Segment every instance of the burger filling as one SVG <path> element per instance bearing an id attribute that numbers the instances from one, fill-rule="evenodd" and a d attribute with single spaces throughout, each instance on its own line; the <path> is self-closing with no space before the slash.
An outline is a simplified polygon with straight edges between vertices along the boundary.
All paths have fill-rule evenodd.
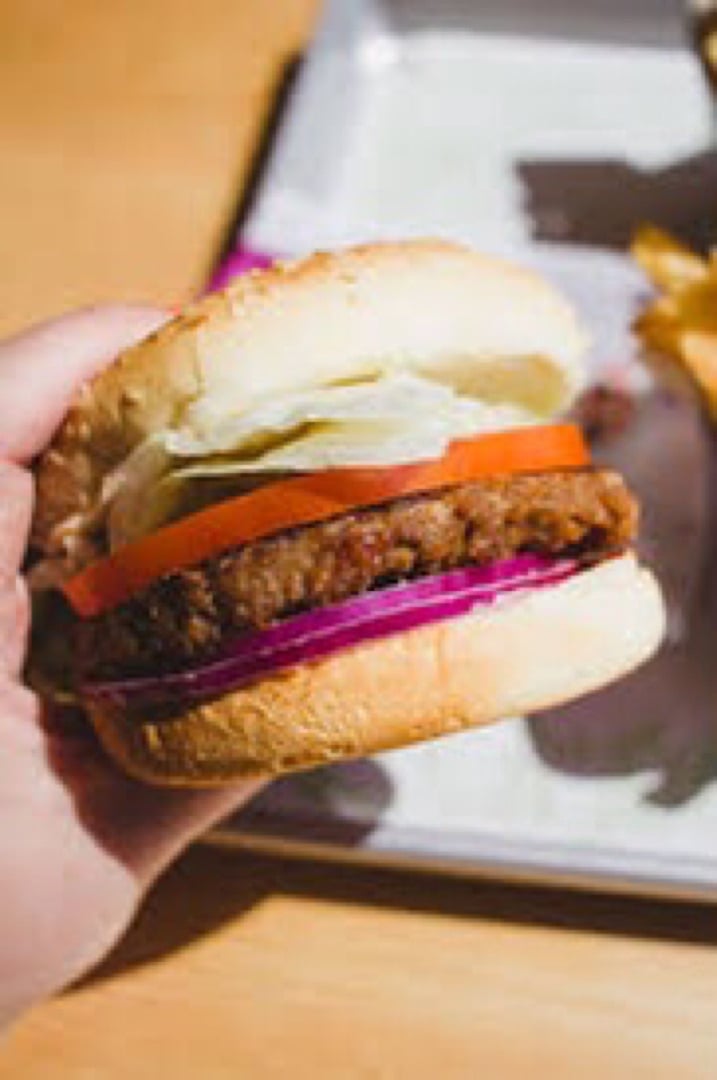
<path id="1" fill-rule="evenodd" d="M 227 550 L 192 567 L 165 574 L 126 601 L 97 616 L 79 622 L 81 677 L 90 681 L 170 672 L 211 659 L 228 639 L 264 629 L 305 611 L 325 607 L 364 593 L 460 567 L 485 565 L 523 553 L 573 559 L 585 565 L 624 552 L 636 535 L 637 505 L 618 475 L 607 470 L 575 469 L 532 474 L 498 475 L 365 508 L 313 524 L 294 528 Z"/>

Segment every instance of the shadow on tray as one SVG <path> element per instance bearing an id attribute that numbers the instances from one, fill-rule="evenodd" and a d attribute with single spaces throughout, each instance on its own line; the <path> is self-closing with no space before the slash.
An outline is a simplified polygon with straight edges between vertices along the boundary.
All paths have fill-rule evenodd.
<path id="1" fill-rule="evenodd" d="M 393 786 L 389 776 L 379 763 L 369 759 L 343 762 L 321 769 L 276 780 L 234 819 L 240 826 L 254 836 L 273 835 L 285 840 L 297 839 L 305 843 L 337 843 L 343 846 L 357 846 L 374 828 L 392 801 Z"/>
<path id="2" fill-rule="evenodd" d="M 667 648 L 660 659 L 621 683 L 565 707 L 528 720 L 528 731 L 541 760 L 552 768 L 578 777 L 617 777 L 651 769 L 657 775 L 647 800 L 664 808 L 683 806 L 717 778 L 717 676 L 714 655 L 703 654 L 702 660 L 707 667 L 697 672 L 698 658 L 683 647 Z"/>
<path id="3" fill-rule="evenodd" d="M 649 222 L 675 232 L 685 241 L 703 249 L 717 239 L 717 152 L 705 151 L 655 170 L 642 170 L 620 160 L 523 160 L 514 166 L 522 187 L 524 211 L 532 226 L 532 237 L 537 240 L 626 249 L 636 226 Z"/>

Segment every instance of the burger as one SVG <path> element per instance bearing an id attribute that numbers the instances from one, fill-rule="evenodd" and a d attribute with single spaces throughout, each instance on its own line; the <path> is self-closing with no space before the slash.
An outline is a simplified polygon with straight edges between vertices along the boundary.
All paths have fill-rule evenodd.
<path id="1" fill-rule="evenodd" d="M 159 784 L 207 786 L 250 775 L 272 775 L 391 748 L 516 714 L 530 713 L 593 690 L 634 668 L 657 648 L 664 626 L 659 588 L 631 551 L 637 524 L 636 502 L 617 473 L 592 467 L 580 429 L 559 419 L 583 383 L 584 334 L 566 302 L 540 276 L 440 240 L 365 245 L 253 272 L 192 305 L 86 385 L 38 466 L 32 587 L 64 616 L 39 620 L 35 653 L 66 655 L 65 674 L 109 753 L 131 774 Z"/>

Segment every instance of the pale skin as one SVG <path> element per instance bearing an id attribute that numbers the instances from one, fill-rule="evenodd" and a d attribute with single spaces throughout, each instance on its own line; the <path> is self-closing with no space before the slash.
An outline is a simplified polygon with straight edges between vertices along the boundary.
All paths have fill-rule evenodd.
<path id="1" fill-rule="evenodd" d="M 170 861 L 198 835 L 255 792 L 258 782 L 215 791 L 169 791 L 144 786 L 122 775 L 103 755 L 84 722 L 61 723 L 21 681 L 29 623 L 28 595 L 21 575 L 33 505 L 33 480 L 27 464 L 48 444 L 78 387 L 124 347 L 143 337 L 167 316 L 142 308 L 109 307 L 78 312 L 39 326 L 0 344 L 0 891 L 0 1028 L 32 1004 L 63 987 L 100 960 L 125 930 L 146 890 Z"/>

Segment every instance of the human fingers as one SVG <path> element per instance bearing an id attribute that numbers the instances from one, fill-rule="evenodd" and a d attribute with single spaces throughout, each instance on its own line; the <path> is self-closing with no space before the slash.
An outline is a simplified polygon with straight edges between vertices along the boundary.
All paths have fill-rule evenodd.
<path id="1" fill-rule="evenodd" d="M 64 415 L 80 385 L 114 358 L 118 352 L 143 338 L 168 318 L 167 313 L 151 308 L 114 305 L 80 310 L 41 324 L 0 343 L 0 456 L 18 462 L 28 461 L 46 445 Z"/>

